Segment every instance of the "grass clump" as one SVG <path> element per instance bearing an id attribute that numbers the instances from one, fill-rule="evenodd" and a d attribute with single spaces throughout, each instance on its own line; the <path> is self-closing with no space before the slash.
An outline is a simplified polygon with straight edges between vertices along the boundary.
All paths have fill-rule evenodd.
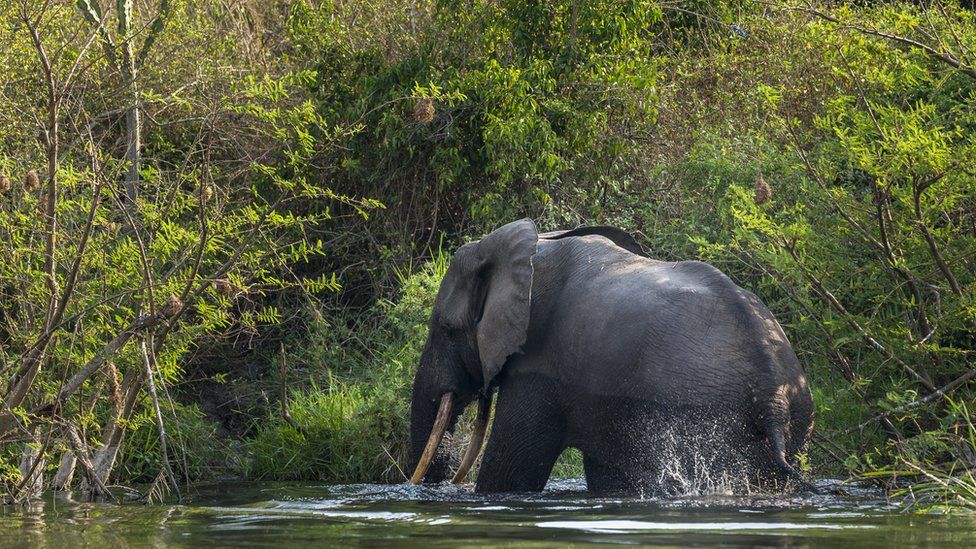
<path id="1" fill-rule="evenodd" d="M 554 466 L 550 476 L 553 478 L 578 478 L 584 476 L 583 459 L 581 452 L 575 448 L 567 448 L 560 456 Z"/>
<path id="2" fill-rule="evenodd" d="M 245 469 L 245 476 L 256 479 L 343 481 L 348 482 L 391 482 L 403 480 L 400 469 L 409 419 L 406 402 L 393 392 L 369 385 L 349 385 L 336 380 L 328 389 L 321 391 L 316 388 L 295 393 L 289 397 L 289 410 L 296 426 L 276 418 L 246 445 L 251 459 Z"/>

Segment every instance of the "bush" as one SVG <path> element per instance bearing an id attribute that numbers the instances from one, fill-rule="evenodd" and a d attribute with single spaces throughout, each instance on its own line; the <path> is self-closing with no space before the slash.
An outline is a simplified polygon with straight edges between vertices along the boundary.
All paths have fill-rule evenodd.
<path id="1" fill-rule="evenodd" d="M 257 436 L 246 445 L 250 459 L 244 470 L 245 477 L 257 479 L 292 480 L 320 480 L 332 482 L 388 482 L 402 480 L 397 455 L 402 453 L 409 420 L 409 412 L 402 395 L 391 392 L 373 391 L 357 386 L 349 386 L 335 380 L 328 389 L 320 391 L 316 388 L 291 395 L 288 406 L 298 429 L 278 418 L 270 419 L 271 424 L 260 430 Z"/>
<path id="2" fill-rule="evenodd" d="M 295 427 L 275 413 L 258 427 L 256 436 L 245 445 L 249 459 L 242 471 L 247 478 L 286 480 L 311 479 L 335 482 L 397 482 L 405 480 L 404 469 L 408 460 L 409 444 L 410 400 L 413 376 L 427 335 L 427 324 L 440 281 L 446 271 L 448 259 L 443 253 L 413 274 L 401 273 L 402 287 L 397 302 L 381 302 L 373 316 L 373 324 L 361 332 L 319 320 L 312 323 L 311 345 L 304 345 L 288 357 L 289 362 L 296 364 L 313 380 L 312 387 L 290 394 L 287 406 Z"/>

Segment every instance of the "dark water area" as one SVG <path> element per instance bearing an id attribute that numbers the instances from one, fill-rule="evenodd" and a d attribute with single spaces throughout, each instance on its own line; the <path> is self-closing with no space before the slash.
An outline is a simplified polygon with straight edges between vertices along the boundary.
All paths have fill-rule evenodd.
<path id="1" fill-rule="evenodd" d="M 378 546 L 556 546 L 599 544 L 644 544 L 674 546 L 869 546 L 942 545 L 956 547 L 976 547 L 976 517 L 908 514 L 873 490 L 846 488 L 846 495 L 812 496 L 738 496 L 714 495 L 667 499 L 591 497 L 581 479 L 553 480 L 543 493 L 481 496 L 453 486 L 419 487 L 408 485 L 333 485 L 225 482 L 199 486 L 184 503 L 149 505 L 74 501 L 68 496 L 50 494 L 25 506 L 0 508 L 0 547 L 96 547 L 195 546 L 225 547 Z"/>

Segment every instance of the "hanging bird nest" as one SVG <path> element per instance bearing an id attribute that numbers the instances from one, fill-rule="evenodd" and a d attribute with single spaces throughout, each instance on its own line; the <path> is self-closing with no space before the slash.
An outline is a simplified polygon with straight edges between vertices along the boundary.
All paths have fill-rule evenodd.
<path id="1" fill-rule="evenodd" d="M 171 318 L 177 315 L 182 309 L 184 305 L 181 299 L 174 294 L 171 294 L 166 302 L 160 311 L 166 318 Z"/>
<path id="2" fill-rule="evenodd" d="M 109 394 L 110 400 L 115 410 L 120 410 L 123 402 L 121 387 L 119 380 L 119 375 L 113 361 L 107 361 L 105 364 L 105 370 L 106 377 L 109 387 Z"/>
<path id="3" fill-rule="evenodd" d="M 771 188 L 764 178 L 760 168 L 757 173 L 754 190 L 754 200 L 757 205 L 761 205 L 767 202 L 771 198 L 772 194 Z"/>
<path id="4" fill-rule="evenodd" d="M 433 100 L 429 98 L 422 98 L 418 100 L 413 109 L 412 118 L 414 122 L 423 123 L 428 123 L 432 121 L 434 117 L 435 111 Z"/>
<path id="5" fill-rule="evenodd" d="M 24 188 L 28 191 L 32 191 L 40 187 L 40 178 L 35 170 L 29 170 L 25 176 L 24 183 Z"/>
<path id="6" fill-rule="evenodd" d="M 216 292 L 221 295 L 227 297 L 231 297 L 236 294 L 236 290 L 233 284 L 230 280 L 226 278 L 221 278 L 223 279 L 218 279 L 213 282 L 213 286 Z"/>
<path id="7" fill-rule="evenodd" d="M 0 174 L 0 193 L 4 193 L 10 190 L 12 185 L 10 179 L 4 174 Z"/>

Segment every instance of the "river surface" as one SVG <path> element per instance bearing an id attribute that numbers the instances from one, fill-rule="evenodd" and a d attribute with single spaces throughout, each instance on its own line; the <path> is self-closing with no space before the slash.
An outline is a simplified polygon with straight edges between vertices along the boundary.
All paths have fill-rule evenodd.
<path id="1" fill-rule="evenodd" d="M 0 507 L 0 547 L 106 547 L 112 549 L 151 546 L 257 547 L 346 546 L 556 546 L 596 544 L 649 544 L 673 546 L 888 546 L 941 545 L 953 547 L 976 547 L 976 517 L 907 514 L 873 491 L 848 488 L 845 495 L 795 497 L 714 495 L 671 499 L 603 498 L 588 496 L 583 480 L 553 480 L 543 493 L 483 497 L 453 486 L 419 487 L 408 485 L 329 485 L 224 482 L 197 487 L 185 503 L 151 505 L 78 502 L 65 495 L 48 495 L 24 507 Z"/>

